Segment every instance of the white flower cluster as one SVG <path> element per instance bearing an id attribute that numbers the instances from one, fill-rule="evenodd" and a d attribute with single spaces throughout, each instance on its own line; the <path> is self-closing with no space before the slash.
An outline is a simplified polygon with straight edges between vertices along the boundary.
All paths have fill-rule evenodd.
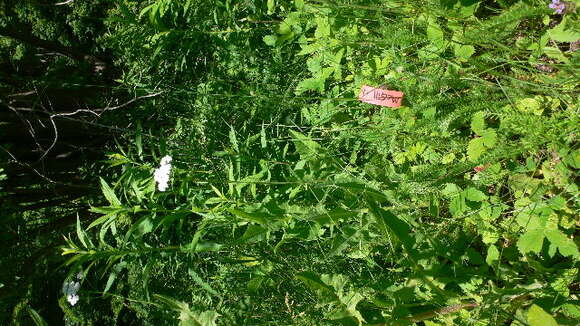
<path id="1" fill-rule="evenodd" d="M 161 159 L 160 166 L 155 170 L 154 175 L 154 179 L 158 186 L 158 191 L 166 191 L 168 187 L 169 180 L 171 169 L 171 164 L 170 164 L 172 160 L 171 156 L 167 155 Z"/>
<path id="2" fill-rule="evenodd" d="M 77 281 L 68 281 L 70 282 L 65 282 L 63 286 L 63 291 L 66 296 L 67 300 L 71 306 L 74 306 L 79 300 L 79 298 L 78 291 L 80 287 L 80 283 Z"/>

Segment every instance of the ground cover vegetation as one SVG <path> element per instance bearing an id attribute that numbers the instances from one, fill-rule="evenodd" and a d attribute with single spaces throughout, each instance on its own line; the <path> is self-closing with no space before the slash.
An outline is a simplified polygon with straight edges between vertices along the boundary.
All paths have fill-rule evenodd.
<path id="1" fill-rule="evenodd" d="M 0 1 L 1 107 L 0 194 L 4 224 L 0 279 L 1 323 L 19 325 L 529 325 L 577 325 L 580 318 L 578 170 L 580 27 L 577 1 L 444 0 L 436 1 L 334 0 L 169 0 L 63 1 L 4 1 Z M 358 101 L 357 95 L 363 84 L 405 92 L 401 108 L 383 108 Z"/>

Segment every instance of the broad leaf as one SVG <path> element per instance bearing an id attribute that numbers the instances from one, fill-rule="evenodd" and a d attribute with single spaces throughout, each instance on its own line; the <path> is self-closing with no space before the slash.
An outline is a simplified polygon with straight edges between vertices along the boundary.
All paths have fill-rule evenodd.
<path id="1" fill-rule="evenodd" d="M 543 243 L 544 235 L 544 231 L 541 229 L 533 229 L 529 230 L 520 237 L 517 243 L 518 248 L 523 255 L 529 252 L 538 253 L 541 251 Z"/>
<path id="2" fill-rule="evenodd" d="M 544 310 L 540 307 L 534 304 L 529 308 L 527 315 L 527 320 L 530 326 L 558 326 L 558 324 L 554 318 Z"/>
<path id="3" fill-rule="evenodd" d="M 475 161 L 484 153 L 486 149 L 484 145 L 484 140 L 481 136 L 477 138 L 471 139 L 468 145 L 467 153 L 471 161 Z"/>
<path id="4" fill-rule="evenodd" d="M 544 231 L 545 237 L 549 240 L 551 244 L 557 247 L 559 252 L 564 256 L 578 257 L 579 253 L 578 249 L 574 241 L 570 239 L 558 229 L 550 229 Z"/>

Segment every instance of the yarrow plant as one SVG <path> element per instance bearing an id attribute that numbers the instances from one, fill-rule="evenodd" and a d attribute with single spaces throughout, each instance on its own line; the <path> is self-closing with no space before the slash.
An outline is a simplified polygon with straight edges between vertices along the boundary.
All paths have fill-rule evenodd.
<path id="1" fill-rule="evenodd" d="M 552 2 L 549 6 L 549 8 L 554 9 L 555 13 L 558 14 L 563 14 L 566 8 L 566 4 L 563 2 L 559 0 L 552 0 Z"/>
<path id="2" fill-rule="evenodd" d="M 156 169 L 154 173 L 154 179 L 157 184 L 159 191 L 166 191 L 168 187 L 169 180 L 171 169 L 171 165 L 172 157 L 167 155 L 162 158 L 160 164 L 159 168 Z"/>

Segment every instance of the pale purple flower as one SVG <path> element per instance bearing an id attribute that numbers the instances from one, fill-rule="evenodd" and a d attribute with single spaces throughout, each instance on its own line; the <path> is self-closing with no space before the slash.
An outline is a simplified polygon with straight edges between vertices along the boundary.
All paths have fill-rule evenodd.
<path id="1" fill-rule="evenodd" d="M 552 0 L 552 3 L 548 7 L 554 10 L 556 14 L 563 14 L 566 8 L 566 4 L 560 0 Z"/>
<path id="2" fill-rule="evenodd" d="M 66 296 L 67 300 L 71 306 L 73 306 L 78 302 L 80 298 L 79 299 L 78 291 L 80 287 L 80 282 L 70 281 L 69 282 L 65 282 L 63 286 L 63 292 Z"/>
<path id="3" fill-rule="evenodd" d="M 67 300 L 71 306 L 74 306 L 79 300 L 79 296 L 76 294 L 69 294 L 71 295 L 67 295 Z"/>

